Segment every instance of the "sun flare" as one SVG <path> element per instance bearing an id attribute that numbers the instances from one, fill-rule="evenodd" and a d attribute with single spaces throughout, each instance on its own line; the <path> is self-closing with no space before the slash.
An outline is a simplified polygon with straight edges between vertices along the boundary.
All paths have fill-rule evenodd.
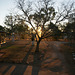
<path id="1" fill-rule="evenodd" d="M 38 29 L 38 34 L 41 38 L 41 32 L 42 34 L 41 28 L 40 26 Z"/>

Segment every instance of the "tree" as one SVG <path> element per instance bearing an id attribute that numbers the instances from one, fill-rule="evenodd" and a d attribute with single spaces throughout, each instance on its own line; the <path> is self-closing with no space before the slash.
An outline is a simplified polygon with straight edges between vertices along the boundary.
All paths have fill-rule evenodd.
<path id="1" fill-rule="evenodd" d="M 69 39 L 74 39 L 75 41 L 75 22 L 71 23 L 68 23 L 64 30 L 64 31 L 67 35 Z"/>
<path id="2" fill-rule="evenodd" d="M 27 26 L 22 18 L 21 20 L 17 21 L 16 25 L 15 23 L 13 30 L 14 28 L 14 32 L 20 36 L 22 35 L 22 38 L 24 38 L 25 34 L 29 33 L 28 32 L 28 27 L 29 29 L 28 24 Z"/>
<path id="3" fill-rule="evenodd" d="M 75 22 L 75 12 L 71 12 L 73 13 L 69 14 L 69 19 L 68 19 L 70 23 Z"/>
<path id="4" fill-rule="evenodd" d="M 3 26 L 0 25 L 0 31 L 4 31 L 5 30 Z"/>
<path id="5" fill-rule="evenodd" d="M 5 22 L 4 22 L 8 27 L 9 25 L 10 30 L 11 28 L 11 33 L 13 33 L 13 29 L 15 21 L 15 19 L 13 15 L 11 14 L 7 15 L 5 18 Z"/>
<path id="6" fill-rule="evenodd" d="M 35 11 L 36 9 L 35 13 L 34 10 L 32 15 L 31 11 L 32 13 L 31 7 L 32 3 L 30 1 L 28 5 L 27 6 L 25 0 L 18 0 L 18 8 L 24 13 L 25 21 L 31 25 L 37 36 L 38 37 L 37 44 L 35 52 L 39 52 L 39 45 L 42 39 L 49 37 L 53 35 L 54 35 L 55 32 L 52 34 L 53 31 L 56 31 L 56 24 L 62 22 L 60 21 L 64 21 L 68 16 L 68 15 L 72 10 L 72 8 L 74 4 L 73 3 L 69 5 L 67 5 L 67 4 L 62 6 L 62 10 L 61 11 L 57 10 L 59 11 L 55 11 L 55 8 L 53 6 L 54 2 L 51 1 L 53 0 L 39 0 L 38 5 L 36 3 L 35 6 L 36 4 L 35 8 L 36 6 Z M 39 34 L 39 29 L 41 33 L 41 37 Z M 53 23 L 54 20 L 54 25 Z M 56 33 L 55 35 L 57 35 Z"/>
<path id="7" fill-rule="evenodd" d="M 13 33 L 15 33 L 19 35 L 19 36 L 23 35 L 22 36 L 26 35 L 24 34 L 27 33 L 28 29 L 28 27 L 25 23 L 24 19 L 23 19 L 22 15 L 17 15 L 19 14 L 14 15 L 10 14 L 6 16 L 5 19 L 5 24 L 9 27 L 7 28 L 6 29 L 6 30 L 8 33 L 13 35 Z M 23 36 L 23 38 L 24 38 L 24 37 Z"/>
<path id="8" fill-rule="evenodd" d="M 5 33 L 5 28 L 4 27 L 0 25 L 0 48 L 1 46 L 1 41 L 4 41 Z"/>

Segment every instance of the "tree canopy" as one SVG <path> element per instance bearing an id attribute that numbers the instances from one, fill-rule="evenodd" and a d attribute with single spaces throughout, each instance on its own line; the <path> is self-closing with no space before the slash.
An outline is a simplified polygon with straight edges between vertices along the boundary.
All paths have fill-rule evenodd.
<path id="1" fill-rule="evenodd" d="M 4 31 L 5 30 L 3 26 L 0 25 L 0 31 Z"/>
<path id="2" fill-rule="evenodd" d="M 37 45 L 36 50 L 38 50 L 39 45 L 40 41 L 44 38 L 49 37 L 52 35 L 58 36 L 57 35 L 59 34 L 57 34 L 59 31 L 57 26 L 56 25 L 61 22 L 68 18 L 68 15 L 71 13 L 73 9 L 74 3 L 62 4 L 62 6 L 60 6 L 59 7 L 57 11 L 56 8 L 53 7 L 54 3 L 52 0 L 39 0 L 38 3 L 37 1 L 35 5 L 33 5 L 33 2 L 27 2 L 27 3 L 26 5 L 26 0 L 18 0 L 17 3 L 18 9 L 19 9 L 23 12 L 24 16 L 24 20 L 29 23 L 32 27 L 32 28 L 35 32 L 37 36 L 39 39 L 37 42 Z M 40 37 L 38 30 L 41 29 L 40 32 L 41 32 L 41 36 Z M 36 7 L 33 9 L 32 6 Z M 61 8 L 62 7 L 62 10 Z"/>
<path id="3" fill-rule="evenodd" d="M 64 30 L 64 31 L 68 37 L 68 38 L 73 39 L 75 39 L 75 22 L 71 23 L 68 23 Z"/>

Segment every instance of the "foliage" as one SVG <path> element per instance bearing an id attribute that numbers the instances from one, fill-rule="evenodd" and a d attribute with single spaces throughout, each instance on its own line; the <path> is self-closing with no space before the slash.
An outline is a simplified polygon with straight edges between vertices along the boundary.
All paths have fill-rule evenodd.
<path id="1" fill-rule="evenodd" d="M 14 32 L 14 33 L 19 35 L 19 37 L 22 33 L 23 37 L 27 32 L 28 34 L 28 28 L 30 28 L 26 25 L 24 20 L 21 15 L 16 15 L 8 14 L 10 15 L 6 16 L 5 20 L 5 24 L 9 27 L 7 28 L 6 29 L 6 33 L 7 31 L 9 35 L 10 34 Z"/>
<path id="2" fill-rule="evenodd" d="M 71 23 L 68 23 L 64 30 L 65 33 L 67 34 L 68 38 L 75 39 L 75 22 Z"/>
<path id="3" fill-rule="evenodd" d="M 13 32 L 13 28 L 15 21 L 14 16 L 11 14 L 7 15 L 5 18 L 5 23 L 4 21 L 5 25 L 9 26 L 12 32 Z"/>
<path id="4" fill-rule="evenodd" d="M 5 30 L 3 26 L 0 25 L 0 31 L 4 31 Z"/>
<path id="5" fill-rule="evenodd" d="M 68 18 L 68 14 L 71 13 L 74 3 L 70 4 L 68 2 L 68 6 L 67 4 L 64 4 L 60 7 L 62 7 L 62 11 L 61 9 L 56 11 L 53 5 L 55 3 L 51 0 L 39 0 L 35 5 L 35 12 L 34 9 L 31 10 L 32 5 L 30 1 L 28 5 L 26 5 L 26 1 L 24 0 L 18 0 L 17 5 L 18 3 L 18 7 L 24 14 L 25 19 L 24 20 L 31 25 L 33 30 L 34 30 L 39 40 L 37 40 L 37 45 L 36 50 L 40 49 L 38 48 L 39 46 L 40 41 L 44 38 L 49 37 L 52 35 L 56 36 L 59 34 L 57 33 L 61 31 L 58 30 L 58 27 L 56 27 L 56 24 L 61 22 L 62 21 L 63 21 Z M 40 32 L 39 31 L 38 33 L 39 29 L 41 29 Z M 38 34 L 41 33 L 41 36 Z M 33 13 L 31 13 L 32 10 Z M 53 22 L 54 20 L 54 24 Z"/>

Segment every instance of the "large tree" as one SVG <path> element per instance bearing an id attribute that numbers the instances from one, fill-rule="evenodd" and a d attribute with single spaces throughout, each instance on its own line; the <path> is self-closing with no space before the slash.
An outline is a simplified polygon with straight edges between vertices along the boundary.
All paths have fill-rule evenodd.
<path id="1" fill-rule="evenodd" d="M 32 2 L 28 2 L 27 5 L 25 0 L 18 0 L 17 4 L 18 2 L 18 8 L 23 12 L 25 21 L 31 25 L 36 34 L 38 38 L 35 52 L 39 52 L 39 45 L 42 39 L 49 37 L 54 35 L 54 34 L 51 34 L 55 31 L 54 30 L 56 31 L 56 27 L 58 29 L 56 26 L 56 24 L 61 22 L 62 21 L 63 21 L 68 18 L 68 15 L 72 10 L 74 3 L 68 4 L 70 3 L 66 4 L 62 4 L 62 8 L 60 11 L 58 7 L 58 11 L 57 9 L 56 11 L 53 5 L 55 3 L 51 1 L 53 0 L 40 0 L 34 5 L 31 4 L 34 2 L 30 3 Z M 41 33 L 41 37 L 39 34 L 39 29 Z M 34 9 L 30 8 L 33 6 L 34 6 Z M 56 33 L 55 36 L 56 35 L 57 35 Z"/>

